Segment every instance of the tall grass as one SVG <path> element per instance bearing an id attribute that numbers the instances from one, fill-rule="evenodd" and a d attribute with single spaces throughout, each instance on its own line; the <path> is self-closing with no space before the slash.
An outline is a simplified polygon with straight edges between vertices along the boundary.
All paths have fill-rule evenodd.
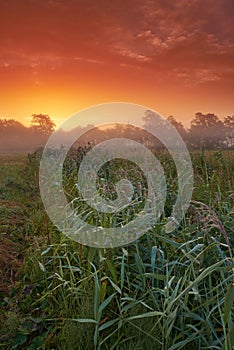
<path id="1" fill-rule="evenodd" d="M 164 350 L 187 349 L 219 349 L 230 350 L 234 347 L 233 304 L 234 300 L 233 239 L 234 226 L 233 221 L 233 180 L 234 166 L 232 153 L 211 152 L 197 153 L 192 154 L 195 176 L 195 186 L 193 200 L 185 219 L 177 230 L 169 234 L 164 231 L 164 223 L 173 203 L 177 186 L 174 178 L 175 170 L 165 154 L 158 154 L 167 169 L 168 191 L 165 211 L 158 224 L 136 242 L 127 246 L 113 249 L 98 249 L 81 245 L 65 237 L 53 227 L 43 210 L 39 198 L 32 211 L 32 216 L 25 224 L 27 237 L 34 236 L 31 246 L 27 249 L 25 263 L 21 281 L 13 296 L 4 300 L 4 309 L 8 310 L 2 343 L 6 349 L 120 349 L 160 349 Z M 74 156 L 66 161 L 64 179 L 67 184 L 67 196 L 72 200 L 72 192 L 68 190 L 74 186 L 76 163 Z M 31 158 L 28 171 L 36 174 L 38 159 Z M 129 221 L 132 217 L 132 212 L 124 211 L 120 220 Z M 9 324 L 11 319 L 15 326 L 15 332 Z M 136 200 L 141 201 L 140 194 L 136 192 Z M 98 214 L 91 212 L 89 219 Z M 94 220 L 102 220 L 97 216 Z"/>

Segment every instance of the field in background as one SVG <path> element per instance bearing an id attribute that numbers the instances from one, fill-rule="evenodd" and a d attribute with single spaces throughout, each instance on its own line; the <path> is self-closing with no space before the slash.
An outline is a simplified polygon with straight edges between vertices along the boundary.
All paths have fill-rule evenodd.
<path id="1" fill-rule="evenodd" d="M 58 232 L 47 217 L 40 199 L 38 184 L 38 170 L 40 154 L 36 153 L 29 158 L 24 155 L 0 155 L 0 294 L 0 348 L 5 349 L 140 349 L 160 349 L 164 350 L 187 349 L 220 349 L 231 350 L 234 345 L 233 312 L 234 288 L 233 260 L 234 228 L 234 153 L 217 151 L 201 152 L 197 151 L 192 154 L 195 177 L 193 200 L 184 221 L 178 229 L 171 234 L 166 234 L 163 227 L 175 199 L 176 181 L 173 165 L 163 154 L 158 155 L 164 166 L 169 185 L 165 213 L 158 224 L 149 232 L 136 242 L 123 248 L 109 249 L 96 249 L 80 245 L 66 238 Z M 74 162 L 67 158 L 65 178 L 67 184 L 73 184 L 75 171 L 81 157 L 77 157 Z M 89 220 L 99 220 L 91 214 Z"/>

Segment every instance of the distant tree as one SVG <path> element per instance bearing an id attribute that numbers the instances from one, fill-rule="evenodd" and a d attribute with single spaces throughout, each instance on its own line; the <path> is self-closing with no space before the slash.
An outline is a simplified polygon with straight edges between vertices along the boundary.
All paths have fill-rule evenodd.
<path id="1" fill-rule="evenodd" d="M 187 131 L 185 129 L 183 124 L 182 123 L 182 122 L 177 121 L 171 114 L 167 119 L 171 125 L 173 125 L 184 140 L 187 138 Z"/>
<path id="2" fill-rule="evenodd" d="M 53 132 L 55 128 L 55 124 L 48 115 L 42 114 L 34 114 L 32 115 L 31 126 L 32 130 L 38 133 L 39 134 L 46 136 L 48 136 Z"/>
<path id="3" fill-rule="evenodd" d="M 23 148 L 27 139 L 28 133 L 28 128 L 19 122 L 13 119 L 0 119 L 0 150 L 9 151 L 16 150 L 18 151 Z"/>
<path id="4" fill-rule="evenodd" d="M 21 123 L 13 119 L 0 119 L 0 132 L 9 133 L 7 134 L 12 133 L 10 134 L 20 132 L 27 130 L 27 128 Z"/>
<path id="5" fill-rule="evenodd" d="M 167 126 L 167 122 L 161 117 L 156 113 L 150 110 L 146 110 L 144 115 L 142 118 L 144 125 L 143 126 L 147 129 L 162 129 L 166 127 Z"/>
<path id="6" fill-rule="evenodd" d="M 168 134 L 168 128 L 170 128 L 170 125 L 166 120 L 156 113 L 150 110 L 146 110 L 144 116 L 142 117 L 143 123 L 144 121 L 143 127 L 151 133 L 156 134 L 160 134 L 160 135 L 164 140 L 167 138 Z M 160 138 L 153 137 L 155 138 L 149 137 L 150 138 L 146 139 L 144 143 L 145 143 L 147 147 L 151 148 L 162 149 L 164 148 L 163 144 L 163 140 L 162 142 L 158 139 Z"/>
<path id="7" fill-rule="evenodd" d="M 225 134 L 225 129 L 224 124 L 219 118 L 219 117 L 212 113 L 205 114 L 198 112 L 192 120 L 191 125 L 189 132 L 189 138 L 190 142 L 193 146 L 202 147 L 210 149 L 220 147 L 224 144 Z"/>
<path id="8" fill-rule="evenodd" d="M 230 116 L 228 116 L 224 118 L 225 133 L 227 138 L 226 142 L 228 147 L 234 147 L 234 115 Z"/>

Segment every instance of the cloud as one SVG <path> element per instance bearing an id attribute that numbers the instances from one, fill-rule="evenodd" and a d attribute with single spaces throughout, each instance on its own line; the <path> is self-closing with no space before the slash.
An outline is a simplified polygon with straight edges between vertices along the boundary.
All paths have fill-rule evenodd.
<path id="1" fill-rule="evenodd" d="M 86 63 L 99 65 L 110 64 L 114 67 L 133 65 L 145 67 L 152 70 L 152 74 L 165 75 L 186 81 L 189 70 L 194 72 L 193 77 L 197 82 L 212 81 L 227 79 L 226 71 L 232 71 L 234 64 L 234 24 L 233 20 L 234 4 L 233 0 L 226 0 L 222 2 L 218 0 L 179 0 L 175 1 L 167 0 L 125 0 L 125 2 L 101 0 L 99 2 L 78 0 L 49 0 L 45 1 L 27 0 L 19 1 L 13 0 L 9 2 L 2 2 L 0 14 L 1 37 L 0 42 L 1 47 L 0 64 L 3 68 L 4 62 L 11 66 L 26 65 L 32 68 L 44 67 L 53 68 L 74 64 L 81 65 Z"/>
<path id="2" fill-rule="evenodd" d="M 130 50 L 126 49 L 116 49 L 117 53 L 121 55 L 122 56 L 133 59 L 139 62 L 146 62 L 151 60 L 151 58 L 144 56 L 146 55 L 139 54 Z"/>

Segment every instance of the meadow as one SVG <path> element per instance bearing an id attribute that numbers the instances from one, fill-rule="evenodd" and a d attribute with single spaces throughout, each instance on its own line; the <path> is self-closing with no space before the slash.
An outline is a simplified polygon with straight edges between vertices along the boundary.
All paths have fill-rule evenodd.
<path id="1" fill-rule="evenodd" d="M 40 151 L 25 156 L 1 155 L 0 160 L 0 294 L 0 348 L 4 349 L 97 350 L 157 349 L 161 350 L 192 349 L 214 349 L 231 350 L 234 346 L 234 323 L 233 319 L 234 285 L 233 255 L 234 235 L 234 151 L 206 151 L 191 151 L 195 182 L 192 200 L 186 216 L 178 229 L 170 233 L 165 233 L 164 224 L 175 200 L 177 186 L 175 169 L 172 161 L 162 152 L 157 155 L 164 167 L 168 184 L 165 211 L 156 225 L 136 242 L 122 247 L 111 249 L 100 249 L 84 246 L 67 238 L 54 227 L 47 215 L 41 201 L 38 183 L 38 173 L 40 158 Z M 76 170 L 82 155 L 73 152 L 66 160 L 64 167 L 64 185 L 69 199 L 79 198 L 79 193 L 74 190 Z M 91 211 L 78 199 L 76 209 L 86 213 L 86 219 L 93 224 L 111 225 L 113 217 L 105 216 L 105 223 L 102 217 Z M 116 226 L 128 222 L 141 206 L 145 196 L 136 193 L 134 205 L 128 210 L 124 210 L 116 222 Z M 132 171 L 130 163 L 126 168 L 117 162 L 112 165 L 112 173 L 103 169 L 99 179 L 106 178 L 108 183 L 121 166 L 123 171 Z M 100 193 L 105 196 L 105 191 L 100 180 Z M 113 190 L 110 183 L 109 193 Z"/>

